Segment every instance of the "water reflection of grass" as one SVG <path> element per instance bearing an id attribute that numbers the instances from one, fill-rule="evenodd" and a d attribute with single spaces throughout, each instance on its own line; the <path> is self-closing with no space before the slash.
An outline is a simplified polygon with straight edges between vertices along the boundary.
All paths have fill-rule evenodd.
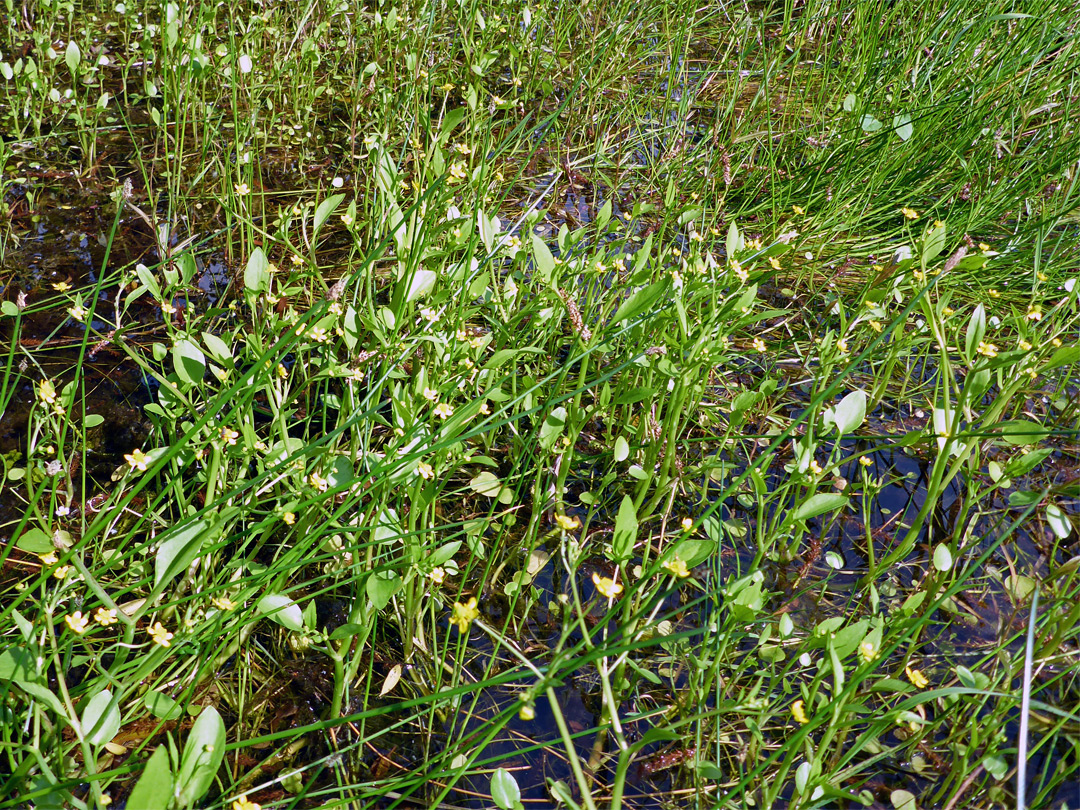
<path id="1" fill-rule="evenodd" d="M 1077 366 L 1075 57 L 1068 4 L 1044 0 L 1026 9 L 862 3 L 700 11 L 685 4 L 260 8 L 242 21 L 207 5 L 71 10 L 54 4 L 3 22 L 10 50 L 0 54 L 3 188 L 3 521 L 3 679 L 8 691 L 0 806 L 228 807 L 614 805 L 987 807 L 1017 802 L 1016 763 L 1024 758 L 1030 806 L 1060 805 L 1077 776 Z"/>

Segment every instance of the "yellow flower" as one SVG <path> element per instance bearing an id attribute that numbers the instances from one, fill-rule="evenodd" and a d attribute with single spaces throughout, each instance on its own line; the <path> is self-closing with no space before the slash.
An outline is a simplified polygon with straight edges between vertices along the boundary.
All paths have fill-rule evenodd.
<path id="1" fill-rule="evenodd" d="M 916 211 L 912 209 L 907 207 L 902 207 L 901 212 L 906 219 L 910 220 L 914 220 L 918 219 L 919 215 Z"/>
<path id="2" fill-rule="evenodd" d="M 581 523 L 577 518 L 560 514 L 556 516 L 555 520 L 557 525 L 560 530 L 567 532 L 571 531 L 580 527 Z"/>
<path id="3" fill-rule="evenodd" d="M 288 376 L 288 371 L 284 365 L 278 364 L 276 368 L 276 373 L 279 378 L 284 379 Z"/>
<path id="4" fill-rule="evenodd" d="M 1029 306 L 1027 313 L 1027 318 L 1037 322 L 1041 320 L 1043 316 L 1040 305 L 1033 304 Z"/>
<path id="5" fill-rule="evenodd" d="M 305 264 L 305 259 L 298 254 L 294 253 L 290 257 L 291 263 L 295 266 L 299 266 Z"/>
<path id="6" fill-rule="evenodd" d="M 239 436 L 238 432 L 228 427 L 222 427 L 220 434 L 221 440 L 230 446 L 235 445 Z"/>
<path id="7" fill-rule="evenodd" d="M 447 93 L 453 91 L 455 87 L 453 83 L 447 82 L 438 88 Z"/>
<path id="8" fill-rule="evenodd" d="M 689 576 L 690 572 L 684 561 L 676 555 L 669 560 L 663 561 L 662 567 L 675 577 L 680 578 L 684 578 Z"/>
<path id="9" fill-rule="evenodd" d="M 530 704 L 524 704 L 519 710 L 519 718 L 523 721 L 527 722 L 535 719 L 536 714 L 534 706 Z"/>
<path id="10" fill-rule="evenodd" d="M 440 585 L 444 582 L 446 574 L 445 569 L 440 566 L 435 566 L 428 575 L 429 577 L 435 584 Z"/>
<path id="11" fill-rule="evenodd" d="M 466 603 L 455 602 L 452 611 L 451 623 L 457 626 L 460 633 L 468 632 L 469 624 L 479 616 L 479 612 L 477 608 L 477 601 L 475 597 L 470 597 Z"/>
<path id="12" fill-rule="evenodd" d="M 861 456 L 858 461 L 861 466 L 868 467 L 873 465 L 873 460 L 868 456 Z"/>
<path id="13" fill-rule="evenodd" d="M 883 326 L 881 322 L 877 320 L 870 320 L 868 323 L 871 329 L 877 333 L 881 333 L 883 329 Z"/>
<path id="14" fill-rule="evenodd" d="M 72 631 L 79 635 L 83 634 L 87 629 L 89 622 L 89 617 L 84 616 L 79 610 L 65 617 L 65 621 Z"/>
<path id="15" fill-rule="evenodd" d="M 65 281 L 52 284 L 52 288 L 57 291 L 62 292 L 68 291 L 72 288 L 71 284 Z"/>
<path id="16" fill-rule="evenodd" d="M 80 305 L 76 305 L 67 309 L 68 314 L 75 320 L 80 322 L 84 321 L 89 311 Z"/>
<path id="17" fill-rule="evenodd" d="M 445 419 L 452 415 L 454 411 L 453 407 L 446 403 L 440 403 L 434 408 L 434 413 L 437 417 Z"/>
<path id="18" fill-rule="evenodd" d="M 226 596 L 224 595 L 213 596 L 211 600 L 213 606 L 223 611 L 230 611 L 236 608 L 237 604 Z"/>
<path id="19" fill-rule="evenodd" d="M 782 269 L 782 265 L 778 259 L 774 257 L 769 257 L 768 262 L 772 268 L 778 270 Z"/>
<path id="20" fill-rule="evenodd" d="M 57 393 L 54 384 L 49 380 L 44 380 L 39 384 L 38 391 L 38 396 L 42 403 L 51 405 L 57 401 Z"/>
<path id="21" fill-rule="evenodd" d="M 294 525 L 296 518 L 296 514 L 290 511 L 287 511 L 282 514 L 282 520 L 288 525 Z"/>
<path id="22" fill-rule="evenodd" d="M 1031 343 L 1025 339 L 1021 339 L 1018 344 L 1020 349 L 1024 351 L 1030 351 L 1033 347 Z"/>
<path id="23" fill-rule="evenodd" d="M 340 216 L 340 219 L 346 227 L 351 227 L 354 221 L 354 219 L 351 214 L 345 213 Z"/>
<path id="24" fill-rule="evenodd" d="M 680 524 L 683 531 L 688 532 L 693 528 L 693 519 L 689 517 L 685 517 L 681 520 Z"/>
<path id="25" fill-rule="evenodd" d="M 996 298 L 1000 297 L 999 291 L 995 288 L 990 288 L 988 291 L 988 296 L 992 298 Z"/>
<path id="26" fill-rule="evenodd" d="M 147 631 L 152 638 L 153 642 L 163 647 L 167 647 L 171 646 L 172 633 L 167 631 L 161 622 L 155 622 Z"/>
<path id="27" fill-rule="evenodd" d="M 58 559 L 55 553 L 50 551 L 45 554 L 39 556 L 40 561 L 44 565 L 52 565 L 57 563 Z"/>
<path id="28" fill-rule="evenodd" d="M 321 492 L 327 491 L 329 481 L 316 473 L 310 473 L 308 480 L 310 485 Z"/>
<path id="29" fill-rule="evenodd" d="M 451 178 L 450 182 L 460 182 L 466 178 L 466 173 L 465 166 L 463 161 L 457 161 L 451 165 L 449 172 Z"/>
<path id="30" fill-rule="evenodd" d="M 241 197 L 246 196 L 252 191 L 247 183 L 242 182 L 234 185 L 234 189 L 236 194 Z"/>
<path id="31" fill-rule="evenodd" d="M 792 206 L 794 213 L 800 215 L 807 215 L 805 210 L 802 206 L 794 205 Z"/>
<path id="32" fill-rule="evenodd" d="M 438 320 L 438 314 L 433 308 L 425 307 L 420 310 L 420 315 L 422 319 L 430 323 L 433 323 Z"/>
<path id="33" fill-rule="evenodd" d="M 977 347 L 977 353 L 989 358 L 993 358 L 997 356 L 998 351 L 998 347 L 994 344 L 984 341 L 980 341 Z"/>
<path id="34" fill-rule="evenodd" d="M 428 480 L 433 478 L 434 473 L 432 465 L 423 461 L 419 461 L 417 468 L 417 472 L 423 479 Z"/>
<path id="35" fill-rule="evenodd" d="M 858 651 L 860 656 L 864 662 L 868 663 L 874 660 L 878 657 L 878 653 L 871 641 L 865 641 L 860 644 Z"/>
<path id="36" fill-rule="evenodd" d="M 767 351 L 766 343 L 759 337 L 755 337 L 752 343 L 753 348 L 758 352 L 763 353 Z"/>
<path id="37" fill-rule="evenodd" d="M 115 608 L 111 609 L 107 609 L 103 607 L 99 607 L 95 613 L 94 618 L 97 623 L 102 626 L 109 626 L 117 622 L 117 611 Z"/>
<path id="38" fill-rule="evenodd" d="M 809 723 L 809 718 L 806 713 L 804 706 L 804 700 L 800 699 L 792 703 L 791 710 L 792 716 L 798 723 L 803 724 Z"/>
<path id="39" fill-rule="evenodd" d="M 618 597 L 624 589 L 622 585 L 609 578 L 599 576 L 595 571 L 592 575 L 592 580 L 598 592 L 610 599 L 614 599 Z"/>
<path id="40" fill-rule="evenodd" d="M 433 402 L 437 400 L 439 395 L 438 390 L 429 387 L 425 387 L 423 391 L 423 397 L 427 400 Z"/>
<path id="41" fill-rule="evenodd" d="M 124 457 L 132 469 L 136 469 L 141 472 L 146 472 L 150 458 L 139 449 L 135 449 L 131 454 L 125 454 Z"/>
<path id="42" fill-rule="evenodd" d="M 251 801 L 245 796 L 243 796 L 235 800 L 232 804 L 232 810 L 261 810 L 261 806 L 258 804 Z"/>
<path id="43" fill-rule="evenodd" d="M 69 565 L 64 565 L 60 566 L 53 571 L 53 577 L 61 581 L 65 579 L 73 567 Z"/>
<path id="44" fill-rule="evenodd" d="M 929 683 L 928 679 L 917 669 L 907 666 L 905 669 L 905 673 L 912 684 L 917 688 L 921 689 L 926 687 Z"/>
<path id="45" fill-rule="evenodd" d="M 811 459 L 809 464 L 809 468 L 810 472 L 816 475 L 820 475 L 822 473 L 823 469 L 816 459 Z"/>
<path id="46" fill-rule="evenodd" d="M 483 415 L 489 415 L 491 413 L 489 404 L 485 401 L 481 405 L 479 409 L 479 413 Z"/>
<path id="47" fill-rule="evenodd" d="M 845 354 L 849 353 L 849 347 L 846 339 L 840 339 L 837 343 L 837 348 L 840 353 Z"/>

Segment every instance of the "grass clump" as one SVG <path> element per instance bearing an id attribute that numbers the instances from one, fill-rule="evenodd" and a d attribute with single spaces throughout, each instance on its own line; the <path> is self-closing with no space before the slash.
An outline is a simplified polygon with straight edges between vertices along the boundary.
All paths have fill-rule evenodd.
<path id="1" fill-rule="evenodd" d="M 696 9 L 683 3 L 184 5 L 46 4 L 6 17 L 0 59 L 3 302 L 2 488 L 0 807 L 216 807 L 517 806 L 919 807 L 1064 806 L 1077 777 L 1077 362 L 1077 55 L 1068 3 L 1025 4 L 786 3 Z"/>

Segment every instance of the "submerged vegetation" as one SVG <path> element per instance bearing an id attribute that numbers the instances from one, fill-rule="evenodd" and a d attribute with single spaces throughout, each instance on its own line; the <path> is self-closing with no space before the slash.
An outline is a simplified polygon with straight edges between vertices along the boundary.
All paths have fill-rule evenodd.
<path id="1" fill-rule="evenodd" d="M 613 807 L 1060 807 L 1073 798 L 1080 771 L 1080 389 L 1079 44 L 1072 0 L 895 3 L 884 0 L 729 4 L 582 2 L 156 3 L 9 1 L 0 28 L 0 349 L 0 561 L 0 808 Z"/>

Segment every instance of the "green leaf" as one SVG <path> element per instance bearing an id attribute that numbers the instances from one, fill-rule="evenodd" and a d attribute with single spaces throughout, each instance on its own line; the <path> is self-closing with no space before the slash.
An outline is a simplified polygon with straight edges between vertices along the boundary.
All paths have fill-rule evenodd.
<path id="1" fill-rule="evenodd" d="M 325 223 L 345 198 L 346 194 L 340 193 L 332 195 L 320 203 L 315 210 L 313 218 L 312 233 L 312 243 L 317 237 L 319 232 Z"/>
<path id="2" fill-rule="evenodd" d="M 282 594 L 270 593 L 263 596 L 258 602 L 256 606 L 261 613 L 291 631 L 299 632 L 303 630 L 304 624 L 302 610 L 293 600 Z"/>
<path id="3" fill-rule="evenodd" d="M 30 553 L 39 555 L 46 554 L 55 550 L 50 535 L 39 528 L 35 527 L 23 532 L 16 541 L 15 545 L 19 549 Z"/>
<path id="4" fill-rule="evenodd" d="M 531 236 L 531 240 L 533 248 L 535 265 L 538 276 L 544 284 L 550 284 L 552 280 L 555 264 L 554 258 L 545 242 L 534 232 Z"/>
<path id="5" fill-rule="evenodd" d="M 716 540 L 712 538 L 691 537 L 680 540 L 675 546 L 675 555 L 686 565 L 688 569 L 692 569 L 706 560 L 715 551 L 717 544 Z"/>
<path id="6" fill-rule="evenodd" d="M 946 227 L 943 221 L 940 225 L 932 225 L 925 235 L 923 241 L 923 248 L 921 258 L 922 266 L 925 269 L 929 263 L 944 250 L 946 237 Z"/>
<path id="7" fill-rule="evenodd" d="M 858 99 L 853 93 L 848 93 L 842 101 L 842 108 L 845 112 L 849 112 L 853 111 L 857 103 Z"/>
<path id="8" fill-rule="evenodd" d="M 212 333 L 204 331 L 201 334 L 203 341 L 214 360 L 226 367 L 233 367 L 233 362 L 232 353 L 228 345 L 218 336 Z"/>
<path id="9" fill-rule="evenodd" d="M 1043 367 L 1045 371 L 1064 365 L 1075 365 L 1080 364 L 1080 345 L 1075 345 L 1071 346 L 1063 346 L 1056 351 Z"/>
<path id="10" fill-rule="evenodd" d="M 244 279 L 245 289 L 249 299 L 253 299 L 261 292 L 268 290 L 270 281 L 269 262 L 265 254 L 261 248 L 256 248 L 250 256 L 244 271 Z"/>
<path id="11" fill-rule="evenodd" d="M 540 428 L 538 442 L 541 448 L 547 451 L 552 449 L 564 431 L 567 415 L 567 408 L 561 406 L 554 409 L 545 419 Z"/>
<path id="12" fill-rule="evenodd" d="M 156 717 L 163 720 L 171 720 L 178 719 L 183 713 L 183 708 L 179 703 L 169 696 L 159 691 L 150 691 L 143 696 L 142 701 L 145 707 Z"/>
<path id="13" fill-rule="evenodd" d="M 838 403 L 833 412 L 833 418 L 839 434 L 843 435 L 851 432 L 860 426 L 865 418 L 866 408 L 866 394 L 860 390 L 855 390 L 848 394 Z"/>
<path id="14" fill-rule="evenodd" d="M 193 726 L 186 741 L 177 776 L 177 800 L 181 807 L 188 807 L 207 793 L 213 782 L 225 753 L 226 731 L 224 723 L 216 709 L 208 705 L 202 711 Z M 130 799 L 128 805 L 133 806 Z"/>
<path id="15" fill-rule="evenodd" d="M 81 62 L 81 52 L 79 46 L 74 40 L 70 40 L 65 50 L 65 61 L 72 74 L 77 74 L 77 70 Z"/>
<path id="16" fill-rule="evenodd" d="M 745 245 L 744 241 L 739 232 L 736 222 L 733 220 L 729 226 L 727 233 L 725 246 L 727 259 L 730 261 L 736 258 L 737 254 L 743 250 Z"/>
<path id="17" fill-rule="evenodd" d="M 905 113 L 899 113 L 894 116 L 893 123 L 894 130 L 899 138 L 903 141 L 910 139 L 913 133 L 913 127 L 911 121 L 911 116 Z"/>
<path id="18" fill-rule="evenodd" d="M 121 717 L 118 702 L 107 688 L 93 696 L 85 706 L 81 719 L 82 730 L 88 743 L 93 746 L 99 746 L 113 739 L 119 731 L 121 723 Z"/>
<path id="19" fill-rule="evenodd" d="M 870 133 L 879 131 L 883 126 L 882 122 L 877 119 L 873 116 L 869 114 L 865 114 L 861 120 L 861 127 L 864 132 Z"/>
<path id="20" fill-rule="evenodd" d="M 997 425 L 1001 431 L 1001 437 L 1007 443 L 1018 446 L 1034 445 L 1046 439 L 1049 433 L 1043 426 L 1031 420 L 1017 419 L 1002 422 Z"/>
<path id="21" fill-rule="evenodd" d="M 329 640 L 339 640 L 351 638 L 360 635 L 366 631 L 365 627 L 361 625 L 352 623 L 346 623 L 336 628 L 329 636 Z"/>
<path id="22" fill-rule="evenodd" d="M 639 289 L 632 294 L 630 298 L 622 303 L 612 319 L 613 323 L 631 320 L 651 308 L 667 288 L 668 283 L 666 279 L 654 283 L 647 287 Z"/>
<path id="23" fill-rule="evenodd" d="M 9 317 L 16 317 L 19 313 L 18 307 L 14 301 L 6 300 L 0 303 L 0 312 Z"/>
<path id="24" fill-rule="evenodd" d="M 425 296 L 431 292 L 437 280 L 437 274 L 433 271 L 425 269 L 417 269 L 408 280 L 408 285 L 405 294 L 405 301 L 411 302 Z"/>
<path id="25" fill-rule="evenodd" d="M 898 789 L 892 791 L 890 795 L 891 802 L 896 810 L 918 810 L 916 798 L 913 794 L 906 790 Z"/>
<path id="26" fill-rule="evenodd" d="M 98 414 L 87 414 L 83 421 L 83 425 L 84 429 L 90 429 L 98 426 L 104 423 L 104 417 Z"/>
<path id="27" fill-rule="evenodd" d="M 174 367 L 179 378 L 190 385 L 198 385 L 202 381 L 206 366 L 205 356 L 199 347 L 192 341 L 185 339 L 180 339 L 174 345 L 172 354 Z"/>
<path id="28" fill-rule="evenodd" d="M 496 498 L 502 490 L 502 482 L 495 474 L 485 469 L 469 481 L 469 488 L 473 491 L 488 498 Z"/>
<path id="29" fill-rule="evenodd" d="M 629 445 L 627 441 L 623 436 L 616 437 L 613 453 L 614 460 L 618 463 L 625 461 L 629 456 Z"/>
<path id="30" fill-rule="evenodd" d="M 490 787 L 492 798 L 499 810 L 515 810 L 521 806 L 521 795 L 519 787 L 513 775 L 505 769 L 499 767 L 493 774 L 491 778 Z"/>
<path id="31" fill-rule="evenodd" d="M 174 779 L 166 746 L 160 744 L 144 766 L 143 773 L 127 800 L 127 807 L 145 810 L 168 810 L 173 798 Z"/>
<path id="32" fill-rule="evenodd" d="M 0 681 L 20 683 L 38 679 L 35 673 L 34 656 L 30 650 L 22 647 L 10 647 L 0 652 Z"/>
<path id="33" fill-rule="evenodd" d="M 366 581 L 366 594 L 376 609 L 383 610 L 400 588 L 402 583 L 397 573 L 393 571 L 374 572 Z"/>
<path id="34" fill-rule="evenodd" d="M 969 364 L 973 363 L 979 343 L 983 341 L 986 329 L 986 317 L 984 305 L 979 304 L 976 308 L 971 317 L 967 328 L 964 351 L 966 360 Z"/>
<path id="35" fill-rule="evenodd" d="M 846 507 L 849 497 L 838 493 L 819 493 L 812 496 L 802 503 L 795 511 L 792 517 L 796 520 L 805 520 L 829 512 Z"/>
<path id="36" fill-rule="evenodd" d="M 160 543 L 155 559 L 155 588 L 174 577 L 184 570 L 200 552 L 204 541 L 204 536 L 212 524 L 208 519 L 202 519 L 181 526 L 165 540 Z"/>
<path id="37" fill-rule="evenodd" d="M 632 555 L 637 536 L 638 524 L 633 499 L 628 495 L 623 497 L 616 519 L 612 544 L 613 552 L 613 561 L 621 563 L 629 560 Z"/>
<path id="38" fill-rule="evenodd" d="M 1072 525 L 1067 513 L 1055 504 L 1049 504 L 1045 509 L 1045 518 L 1055 536 L 1062 540 L 1067 539 L 1070 535 L 1072 531 Z"/>
<path id="39" fill-rule="evenodd" d="M 939 543 L 936 547 L 933 553 L 933 564 L 936 569 L 941 572 L 946 572 L 952 569 L 953 563 L 953 556 L 948 546 L 943 543 Z"/>

